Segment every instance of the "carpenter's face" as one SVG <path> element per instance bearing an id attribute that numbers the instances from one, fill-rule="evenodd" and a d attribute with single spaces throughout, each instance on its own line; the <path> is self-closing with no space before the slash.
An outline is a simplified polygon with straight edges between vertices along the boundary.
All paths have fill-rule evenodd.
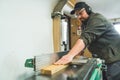
<path id="1" fill-rule="evenodd" d="M 83 8 L 80 10 L 75 11 L 75 13 L 77 17 L 80 21 L 85 21 L 89 16 L 86 11 L 85 8 Z"/>

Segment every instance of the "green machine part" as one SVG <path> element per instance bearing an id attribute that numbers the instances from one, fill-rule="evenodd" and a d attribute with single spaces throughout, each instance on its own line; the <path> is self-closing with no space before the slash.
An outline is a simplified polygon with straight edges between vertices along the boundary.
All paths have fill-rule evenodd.
<path id="1" fill-rule="evenodd" d="M 25 67 L 34 68 L 34 59 L 32 58 L 28 59 L 26 59 L 25 63 Z"/>
<path id="2" fill-rule="evenodd" d="M 99 64 L 98 62 L 96 69 L 92 72 L 92 76 L 91 76 L 90 80 L 102 80 L 103 76 L 102 75 L 102 62 L 100 62 Z"/>

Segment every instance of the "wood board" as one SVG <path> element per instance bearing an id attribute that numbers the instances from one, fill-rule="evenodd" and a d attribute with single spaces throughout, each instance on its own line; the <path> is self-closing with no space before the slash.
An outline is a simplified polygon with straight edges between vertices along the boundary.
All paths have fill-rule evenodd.
<path id="1" fill-rule="evenodd" d="M 50 75 L 52 75 L 68 67 L 68 65 L 51 65 L 41 68 L 41 74 Z"/>

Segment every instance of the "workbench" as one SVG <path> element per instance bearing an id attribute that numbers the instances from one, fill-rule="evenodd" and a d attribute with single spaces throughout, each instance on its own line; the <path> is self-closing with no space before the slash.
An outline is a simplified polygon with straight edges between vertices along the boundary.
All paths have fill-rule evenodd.
<path id="1" fill-rule="evenodd" d="M 34 74 L 31 78 L 27 79 L 24 80 L 102 80 L 102 60 L 101 60 L 97 58 L 88 58 L 88 61 L 86 63 L 76 64 L 69 64 L 69 66 L 63 70 L 60 71 L 52 75 L 47 75 L 41 74 L 40 69 L 41 68 L 46 65 L 47 67 L 47 65 L 51 65 L 50 58 L 51 60 L 51 54 L 45 54 L 45 56 L 42 55 L 42 60 L 40 56 L 33 56 L 35 57 L 31 59 L 27 59 L 25 63 L 25 67 L 30 67 L 34 69 L 35 73 L 35 76 Z M 67 53 L 65 52 L 59 52 L 59 55 L 58 53 L 56 54 L 60 57 L 59 58 L 63 56 L 63 55 Z M 33 77 L 34 75 L 34 79 Z M 46 58 L 48 59 L 45 59 Z"/>

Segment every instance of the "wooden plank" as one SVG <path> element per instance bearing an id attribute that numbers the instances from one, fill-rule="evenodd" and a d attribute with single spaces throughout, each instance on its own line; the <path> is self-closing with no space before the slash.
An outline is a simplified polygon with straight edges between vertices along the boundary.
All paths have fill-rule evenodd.
<path id="1" fill-rule="evenodd" d="M 77 30 L 80 25 L 81 27 L 81 22 L 76 18 L 72 18 L 71 20 L 71 24 L 70 28 L 71 26 L 70 37 L 70 42 L 71 40 L 70 44 L 71 42 L 70 48 L 72 48 L 76 42 L 80 37 L 80 35 L 77 35 Z"/>
<path id="2" fill-rule="evenodd" d="M 76 0 L 68 0 L 67 4 L 68 4 L 73 7 L 74 7 L 74 6 L 76 2 Z"/>
<path id="3" fill-rule="evenodd" d="M 67 65 L 48 65 L 50 66 L 43 67 L 41 70 L 41 74 L 50 75 L 52 75 L 66 68 L 67 67 L 69 66 Z"/>
<path id="4" fill-rule="evenodd" d="M 60 45 L 61 47 L 60 43 L 61 37 L 61 33 L 60 35 L 61 27 L 60 29 L 61 25 L 60 27 L 61 17 L 60 16 L 56 16 L 53 20 L 53 38 L 54 48 L 54 52 L 59 52 L 60 50 Z"/>

